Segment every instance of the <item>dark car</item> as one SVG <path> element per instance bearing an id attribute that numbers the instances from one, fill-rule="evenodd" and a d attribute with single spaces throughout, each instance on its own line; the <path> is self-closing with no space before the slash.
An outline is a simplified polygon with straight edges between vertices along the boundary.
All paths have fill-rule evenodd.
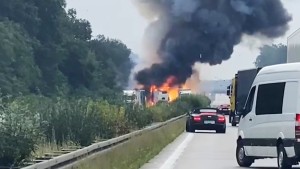
<path id="1" fill-rule="evenodd" d="M 188 117 L 186 123 L 186 131 L 189 132 L 195 132 L 195 130 L 214 130 L 218 133 L 226 133 L 226 120 L 225 115 L 221 113 L 218 109 L 212 108 L 198 108 L 200 109 L 196 109 L 188 113 Z"/>
<path id="2" fill-rule="evenodd" d="M 230 109 L 230 105 L 228 104 L 222 104 L 224 105 L 220 105 L 218 108 L 220 112 L 226 115 L 229 115 L 231 111 Z"/>

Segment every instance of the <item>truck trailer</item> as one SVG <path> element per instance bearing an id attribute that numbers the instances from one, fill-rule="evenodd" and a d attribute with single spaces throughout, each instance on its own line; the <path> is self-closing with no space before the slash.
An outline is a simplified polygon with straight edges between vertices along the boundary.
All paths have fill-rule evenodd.
<path id="1" fill-rule="evenodd" d="M 143 106 L 146 106 L 146 92 L 145 90 L 141 90 L 135 89 L 133 90 L 123 90 L 123 99 L 127 105 L 128 104 Z"/>
<path id="2" fill-rule="evenodd" d="M 227 95 L 229 96 L 230 100 L 230 110 L 231 110 L 230 114 L 229 121 L 232 125 L 232 126 L 236 126 L 239 122 L 240 116 L 239 118 L 238 112 L 241 112 L 243 109 L 248 96 L 248 93 L 256 76 L 261 69 L 262 68 L 254 68 L 256 69 L 251 69 L 238 71 L 238 72 L 232 80 L 232 84 L 227 87 Z"/>
<path id="3" fill-rule="evenodd" d="M 300 52 L 300 29 L 298 29 L 298 30 L 288 37 L 287 44 L 287 63 L 289 63 L 300 62 L 300 54 L 299 56 Z"/>

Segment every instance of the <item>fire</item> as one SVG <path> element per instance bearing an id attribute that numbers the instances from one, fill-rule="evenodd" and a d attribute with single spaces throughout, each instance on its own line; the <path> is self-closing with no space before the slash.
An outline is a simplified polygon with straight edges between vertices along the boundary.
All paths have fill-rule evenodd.
<path id="1" fill-rule="evenodd" d="M 182 89 L 189 89 L 189 85 L 188 84 L 178 85 L 174 85 L 176 80 L 176 78 L 174 77 L 169 77 L 163 85 L 159 87 L 158 86 L 152 85 L 150 88 L 150 92 L 152 93 L 156 91 L 164 91 L 168 93 L 169 97 L 169 102 L 171 102 L 175 100 L 179 97 L 179 90 Z"/>

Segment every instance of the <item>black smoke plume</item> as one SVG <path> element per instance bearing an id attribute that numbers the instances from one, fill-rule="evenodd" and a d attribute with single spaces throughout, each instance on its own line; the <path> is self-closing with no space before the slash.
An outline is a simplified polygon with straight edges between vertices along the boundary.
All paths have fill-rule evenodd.
<path id="1" fill-rule="evenodd" d="M 211 65 L 221 64 L 223 60 L 228 60 L 233 52 L 233 47 L 241 42 L 242 35 L 261 35 L 270 38 L 275 38 L 284 35 L 288 29 L 288 23 L 293 18 L 288 14 L 280 0 L 135 0 L 136 5 L 143 15 L 151 22 L 147 30 L 145 35 L 151 37 L 147 33 L 151 34 L 156 33 L 164 36 L 152 39 L 147 43 L 152 43 L 152 46 L 158 46 L 155 52 L 158 56 L 160 60 L 159 64 L 154 64 L 149 68 L 142 70 L 136 74 L 135 78 L 141 84 L 146 86 L 153 85 L 161 86 L 169 76 L 173 76 L 177 79 L 174 85 L 184 83 L 193 73 L 192 67 L 196 62 L 207 63 Z M 241 53 L 241 60 L 244 55 Z"/>

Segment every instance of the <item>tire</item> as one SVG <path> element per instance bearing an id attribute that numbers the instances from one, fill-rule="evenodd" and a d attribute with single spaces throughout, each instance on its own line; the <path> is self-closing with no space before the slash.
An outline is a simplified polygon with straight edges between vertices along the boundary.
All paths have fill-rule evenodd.
<path id="1" fill-rule="evenodd" d="M 220 133 L 225 134 L 226 132 L 226 128 L 222 128 L 224 129 L 216 130 L 216 133 Z"/>
<path id="2" fill-rule="evenodd" d="M 187 122 L 186 125 L 186 132 L 195 132 L 195 131 L 192 126 L 190 126 Z"/>
<path id="3" fill-rule="evenodd" d="M 233 127 L 237 126 L 237 124 L 234 120 L 234 118 L 232 122 L 233 123 L 231 123 Z"/>
<path id="4" fill-rule="evenodd" d="M 239 141 L 237 144 L 236 153 L 236 158 L 237 162 L 240 167 L 249 167 L 254 163 L 254 159 L 251 158 L 246 156 L 243 144 Z"/>
<path id="5" fill-rule="evenodd" d="M 284 146 L 281 144 L 280 144 L 277 149 L 278 149 L 278 153 L 277 158 L 278 169 L 291 169 L 292 167 L 291 161 L 290 160 L 287 156 Z"/>
<path id="6" fill-rule="evenodd" d="M 186 132 L 189 132 L 189 128 L 187 122 L 186 125 L 186 129 L 185 127 Z"/>
<path id="7" fill-rule="evenodd" d="M 190 130 L 190 126 L 187 122 L 186 124 L 186 132 L 191 132 Z"/>

